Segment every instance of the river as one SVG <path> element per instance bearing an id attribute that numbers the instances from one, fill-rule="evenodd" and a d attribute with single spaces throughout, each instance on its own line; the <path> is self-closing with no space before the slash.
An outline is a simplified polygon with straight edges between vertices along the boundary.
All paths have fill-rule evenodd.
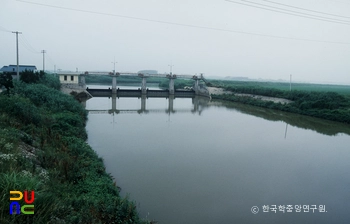
<path id="1" fill-rule="evenodd" d="M 160 224 L 197 223 L 203 224 L 222 223 L 350 223 L 350 213 L 347 207 L 350 197 L 350 126 L 334 122 L 234 103 L 228 103 L 203 99 L 175 98 L 177 99 L 151 98 L 144 100 L 136 98 L 124 98 L 116 99 L 114 104 L 112 98 L 92 98 L 86 102 L 86 109 L 90 110 L 87 124 L 88 142 L 104 161 L 108 172 L 112 174 L 123 195 L 127 195 L 135 201 L 141 217 L 156 221 Z M 118 109 L 112 111 L 113 106 Z"/>

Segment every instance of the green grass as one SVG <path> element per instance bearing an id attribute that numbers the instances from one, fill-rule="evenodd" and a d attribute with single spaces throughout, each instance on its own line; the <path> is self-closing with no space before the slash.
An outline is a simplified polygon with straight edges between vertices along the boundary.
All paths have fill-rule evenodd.
<path id="1" fill-rule="evenodd" d="M 275 103 L 271 101 L 263 101 L 247 96 L 241 96 L 232 94 L 220 95 L 212 95 L 213 99 L 221 99 L 253 105 L 268 108 L 281 110 L 301 114 L 350 124 L 350 86 L 332 85 L 310 84 L 294 84 L 291 92 L 289 88 L 289 84 L 285 83 L 261 82 L 249 82 L 233 81 L 211 80 L 209 85 L 216 87 L 220 87 L 233 92 L 234 93 L 243 93 L 247 94 L 281 98 L 291 100 L 292 102 L 288 104 Z"/>
<path id="2" fill-rule="evenodd" d="M 103 161 L 86 142 L 87 137 L 85 126 L 87 119 L 87 113 L 84 109 L 73 97 L 62 93 L 55 88 L 59 86 L 59 79 L 52 79 L 48 82 L 49 78 L 44 80 L 40 80 L 35 83 L 25 83 L 15 82 L 9 96 L 5 94 L 0 94 L 0 203 L 3 207 L 0 211 L 0 223 L 118 223 L 122 224 L 149 223 L 139 218 L 135 204 L 127 198 L 119 196 L 120 189 L 115 185 L 112 177 L 106 173 Z M 35 215 L 9 215 L 9 193 L 12 189 L 23 192 L 25 190 L 35 190 Z M 24 201 L 19 201 L 22 206 Z"/>
<path id="3" fill-rule="evenodd" d="M 269 88 L 287 91 L 291 90 L 290 89 L 290 84 L 288 83 L 276 82 L 267 82 L 245 81 L 239 81 L 217 80 L 209 80 L 212 84 L 216 86 L 221 85 L 227 86 L 246 87 L 254 87 Z M 350 86 L 348 85 L 343 85 L 325 84 L 321 84 L 299 83 L 292 83 L 292 90 L 306 91 L 329 92 L 335 92 L 340 94 L 349 95 L 350 97 Z"/>

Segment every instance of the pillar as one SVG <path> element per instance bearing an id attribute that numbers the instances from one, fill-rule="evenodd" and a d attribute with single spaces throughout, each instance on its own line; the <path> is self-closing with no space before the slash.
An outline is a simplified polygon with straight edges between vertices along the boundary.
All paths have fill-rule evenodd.
<path id="1" fill-rule="evenodd" d="M 199 91 L 199 79 L 197 78 L 193 79 L 195 80 L 194 89 L 196 95 L 198 95 Z"/>
<path id="2" fill-rule="evenodd" d="M 116 106 L 116 102 L 117 96 L 116 98 L 116 93 L 112 93 L 112 112 L 116 112 L 117 110 Z"/>
<path id="3" fill-rule="evenodd" d="M 143 95 L 147 94 L 146 83 L 146 77 L 142 77 L 142 79 L 141 90 Z"/>
<path id="4" fill-rule="evenodd" d="M 147 96 L 143 95 L 141 97 L 141 112 L 145 112 L 146 110 L 146 97 Z"/>
<path id="5" fill-rule="evenodd" d="M 112 77 L 112 94 L 115 94 L 116 92 L 117 81 L 116 78 L 117 78 L 114 74 Z"/>
<path id="6" fill-rule="evenodd" d="M 173 107 L 174 96 L 172 95 L 170 95 L 168 101 L 168 110 L 169 114 L 171 111 L 173 113 L 174 112 Z"/>
<path id="7" fill-rule="evenodd" d="M 196 97 L 192 98 L 192 102 L 194 106 L 193 112 L 197 112 L 199 109 L 199 97 L 198 96 L 194 96 Z"/>
<path id="8" fill-rule="evenodd" d="M 168 76 L 169 80 L 169 95 L 173 95 L 175 94 L 174 81 L 176 78 L 176 76 L 175 75 L 172 75 Z"/>
<path id="9" fill-rule="evenodd" d="M 80 84 L 81 84 L 83 88 L 87 88 L 86 87 L 85 75 L 83 74 L 81 74 L 80 77 Z"/>

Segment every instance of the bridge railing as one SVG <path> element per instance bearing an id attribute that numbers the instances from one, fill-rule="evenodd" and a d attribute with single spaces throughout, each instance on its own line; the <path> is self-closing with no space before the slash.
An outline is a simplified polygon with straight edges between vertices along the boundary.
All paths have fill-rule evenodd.
<path id="1" fill-rule="evenodd" d="M 98 76 L 113 75 L 113 72 L 99 71 L 87 71 L 83 72 L 65 71 L 58 71 L 57 74 L 60 75 L 87 75 Z M 129 72 L 116 72 L 117 75 L 126 76 L 140 76 L 140 74 L 142 74 L 143 77 L 151 77 L 168 78 L 169 74 L 165 73 L 160 74 L 139 73 Z M 200 79 L 204 80 L 206 79 L 202 76 L 204 75 L 196 76 L 198 75 L 180 74 L 173 74 L 172 76 L 173 78 L 192 79 Z"/>

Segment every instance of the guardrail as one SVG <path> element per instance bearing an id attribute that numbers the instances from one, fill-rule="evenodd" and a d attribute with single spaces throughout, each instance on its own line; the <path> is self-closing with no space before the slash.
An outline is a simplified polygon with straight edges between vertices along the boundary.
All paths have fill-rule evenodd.
<path id="1" fill-rule="evenodd" d="M 171 75 L 166 73 L 160 74 L 139 73 L 128 72 L 116 72 L 116 75 L 119 76 L 119 75 L 124 76 L 134 76 L 147 77 L 153 77 L 170 78 L 168 77 L 174 78 L 193 79 L 204 79 L 203 75 L 197 76 L 198 75 L 178 74 L 173 74 Z M 94 76 L 101 75 L 113 75 L 113 72 L 95 71 L 76 72 L 70 71 L 60 71 L 56 73 L 59 75 L 90 75 Z"/>

